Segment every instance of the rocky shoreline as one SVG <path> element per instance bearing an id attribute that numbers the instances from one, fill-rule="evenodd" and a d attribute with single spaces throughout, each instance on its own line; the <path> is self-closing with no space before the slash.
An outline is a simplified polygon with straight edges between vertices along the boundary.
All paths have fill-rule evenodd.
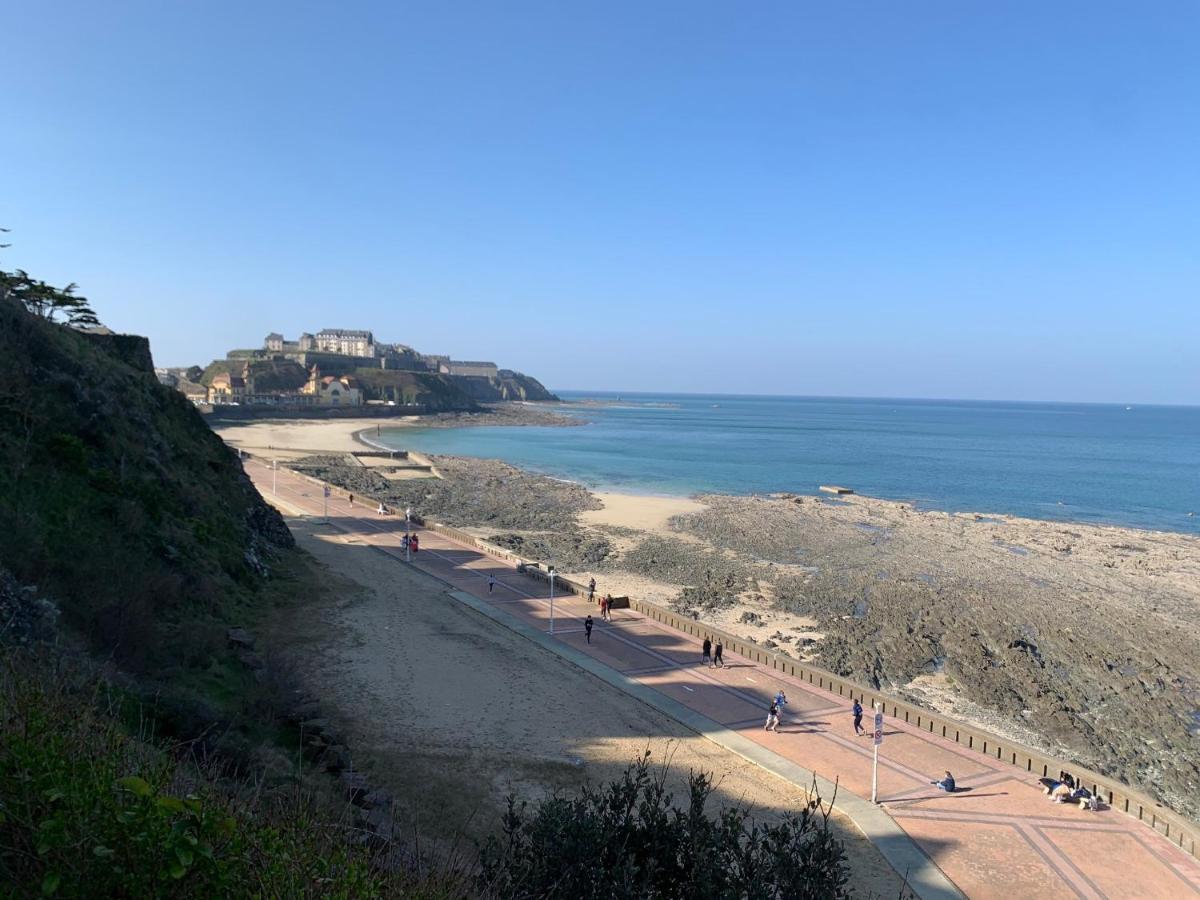
<path id="1" fill-rule="evenodd" d="M 589 424 L 585 418 L 551 409 L 548 405 L 522 402 L 483 403 L 483 412 L 446 412 L 414 417 L 387 427 L 450 428 L 496 426 L 532 426 L 569 427 Z M 570 404 L 557 403 L 556 407 L 564 407 Z"/>
<path id="2" fill-rule="evenodd" d="M 441 477 L 391 482 L 378 472 L 330 455 L 301 461 L 308 473 L 399 507 L 405 506 L 581 577 L 595 576 L 604 591 L 644 595 L 844 676 L 860 680 L 1135 784 L 1186 815 L 1200 816 L 1200 641 L 1191 625 L 1200 609 L 1200 539 L 1188 535 L 994 516 L 932 512 L 901 503 L 855 496 L 836 499 L 792 495 L 699 497 L 697 511 L 676 516 L 655 532 L 590 520 L 602 502 L 586 488 L 487 459 L 431 457 Z"/>

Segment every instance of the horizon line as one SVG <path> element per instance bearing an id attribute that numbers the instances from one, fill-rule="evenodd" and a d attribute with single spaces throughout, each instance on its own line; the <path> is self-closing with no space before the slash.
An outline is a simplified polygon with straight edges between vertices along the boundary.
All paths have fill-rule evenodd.
<path id="1" fill-rule="evenodd" d="M 858 400 L 951 403 L 1030 404 L 1057 405 L 1114 406 L 1195 409 L 1200 409 L 1200 403 L 1177 403 L 1124 400 L 1098 401 L 1094 400 L 1072 400 L 1020 399 L 1016 398 L 996 399 L 958 397 L 932 397 L 836 394 L 741 393 L 697 391 L 662 391 L 568 388 L 547 388 L 553 393 L 598 394 L 614 394 L 620 396 L 660 396 L 715 397 L 753 399 Z"/>

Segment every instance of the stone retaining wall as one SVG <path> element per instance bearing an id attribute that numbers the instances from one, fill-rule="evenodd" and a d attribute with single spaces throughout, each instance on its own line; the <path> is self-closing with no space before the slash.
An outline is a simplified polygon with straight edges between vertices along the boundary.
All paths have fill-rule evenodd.
<path id="1" fill-rule="evenodd" d="M 886 715 L 1011 765 L 1032 778 L 1056 777 L 1061 770 L 1071 773 L 1078 782 L 1114 808 L 1146 822 L 1190 855 L 1200 858 L 1200 826 L 1117 780 L 1041 752 L 898 699 L 858 683 L 762 647 L 751 641 L 644 600 L 630 598 L 630 608 L 664 625 L 701 639 L 720 640 L 728 651 L 846 698 L 848 705 L 856 699 L 869 711 L 877 701 Z M 513 566 L 529 566 L 525 575 L 543 582 L 549 579 L 540 563 L 494 546 L 458 528 L 424 520 L 413 515 L 412 522 Z M 555 589 L 587 597 L 587 585 L 562 576 L 555 576 Z M 326 483 L 295 470 L 296 474 L 320 486 Z M 331 492 L 344 497 L 348 492 L 331 485 Z"/>

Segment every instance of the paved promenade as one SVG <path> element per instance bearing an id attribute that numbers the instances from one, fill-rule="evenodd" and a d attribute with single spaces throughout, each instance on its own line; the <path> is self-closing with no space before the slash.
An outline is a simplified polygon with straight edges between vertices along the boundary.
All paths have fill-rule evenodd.
<path id="1" fill-rule="evenodd" d="M 1050 802 L 1027 774 L 895 720 L 886 720 L 879 764 L 879 795 L 883 808 L 925 856 L 967 896 L 975 898 L 1161 898 L 1200 897 L 1200 864 L 1145 824 L 1114 810 L 1092 812 Z M 421 548 L 412 563 L 475 599 L 475 603 L 516 619 L 574 658 L 582 654 L 693 712 L 703 731 L 737 734 L 744 746 L 758 746 L 840 785 L 839 806 L 857 820 L 871 792 L 871 737 L 855 737 L 845 699 L 727 653 L 723 670 L 701 666 L 699 641 L 625 609 L 615 612 L 612 624 L 599 620 L 597 607 L 576 596 L 555 597 L 553 639 L 548 636 L 551 610 L 546 587 L 519 575 L 486 554 L 420 529 Z M 379 516 L 371 508 L 334 496 L 328 500 L 329 527 L 356 542 L 371 545 L 402 560 L 403 519 Z M 322 515 L 322 488 L 282 469 L 277 474 L 276 488 L 280 504 L 305 515 Z M 789 700 L 778 734 L 763 731 L 768 700 L 782 687 Z M 247 460 L 246 469 L 265 497 L 272 497 L 272 471 L 259 460 Z M 947 769 L 953 771 L 961 792 L 947 796 L 928 783 Z M 596 622 L 590 646 L 586 641 L 581 621 L 590 612 Z M 489 596 L 487 581 L 491 574 L 499 581 Z M 846 804 L 847 791 L 857 796 Z"/>

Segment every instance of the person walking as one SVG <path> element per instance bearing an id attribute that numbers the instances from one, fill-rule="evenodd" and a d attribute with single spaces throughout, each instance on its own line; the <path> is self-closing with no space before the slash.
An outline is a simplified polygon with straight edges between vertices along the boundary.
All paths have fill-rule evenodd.
<path id="1" fill-rule="evenodd" d="M 411 552 L 415 555 L 419 550 L 419 538 L 417 534 L 412 534 L 410 538 L 410 546 Z"/>
<path id="2" fill-rule="evenodd" d="M 857 736 L 862 734 L 864 730 L 862 726 L 863 708 L 858 700 L 855 700 L 852 709 L 854 730 Z"/>
<path id="3" fill-rule="evenodd" d="M 707 637 L 703 640 L 702 647 L 702 665 L 711 666 L 712 662 L 711 657 L 712 641 Z"/>
<path id="4" fill-rule="evenodd" d="M 348 494 L 348 498 L 349 506 L 353 508 L 354 502 L 354 496 L 351 492 L 351 494 Z"/>
<path id="5" fill-rule="evenodd" d="M 785 692 L 781 689 L 780 689 L 775 696 L 774 701 L 777 708 L 778 718 L 781 719 L 784 708 L 788 703 Z"/>
<path id="6" fill-rule="evenodd" d="M 715 646 L 713 661 L 713 667 L 724 667 L 723 660 L 723 644 L 719 639 Z"/>
<path id="7" fill-rule="evenodd" d="M 779 711 L 777 706 L 773 700 L 770 705 L 764 730 L 778 732 L 778 715 Z"/>
<path id="8" fill-rule="evenodd" d="M 591 577 L 589 583 L 588 595 L 587 599 L 590 604 L 593 601 L 595 593 L 596 585 L 596 581 L 594 577 Z"/>
<path id="9" fill-rule="evenodd" d="M 590 614 L 585 618 L 584 627 L 587 643 L 590 645 L 593 626 L 593 620 Z"/>
<path id="10" fill-rule="evenodd" d="M 607 595 L 600 600 L 600 610 L 601 618 L 607 621 L 608 619 L 608 607 L 609 599 Z"/>
<path id="11" fill-rule="evenodd" d="M 410 547 L 410 536 L 406 533 L 402 538 L 402 550 L 408 551 Z"/>
<path id="12" fill-rule="evenodd" d="M 493 594 L 493 590 L 496 583 L 496 579 L 494 575 L 489 573 L 487 582 L 489 595 Z"/>

